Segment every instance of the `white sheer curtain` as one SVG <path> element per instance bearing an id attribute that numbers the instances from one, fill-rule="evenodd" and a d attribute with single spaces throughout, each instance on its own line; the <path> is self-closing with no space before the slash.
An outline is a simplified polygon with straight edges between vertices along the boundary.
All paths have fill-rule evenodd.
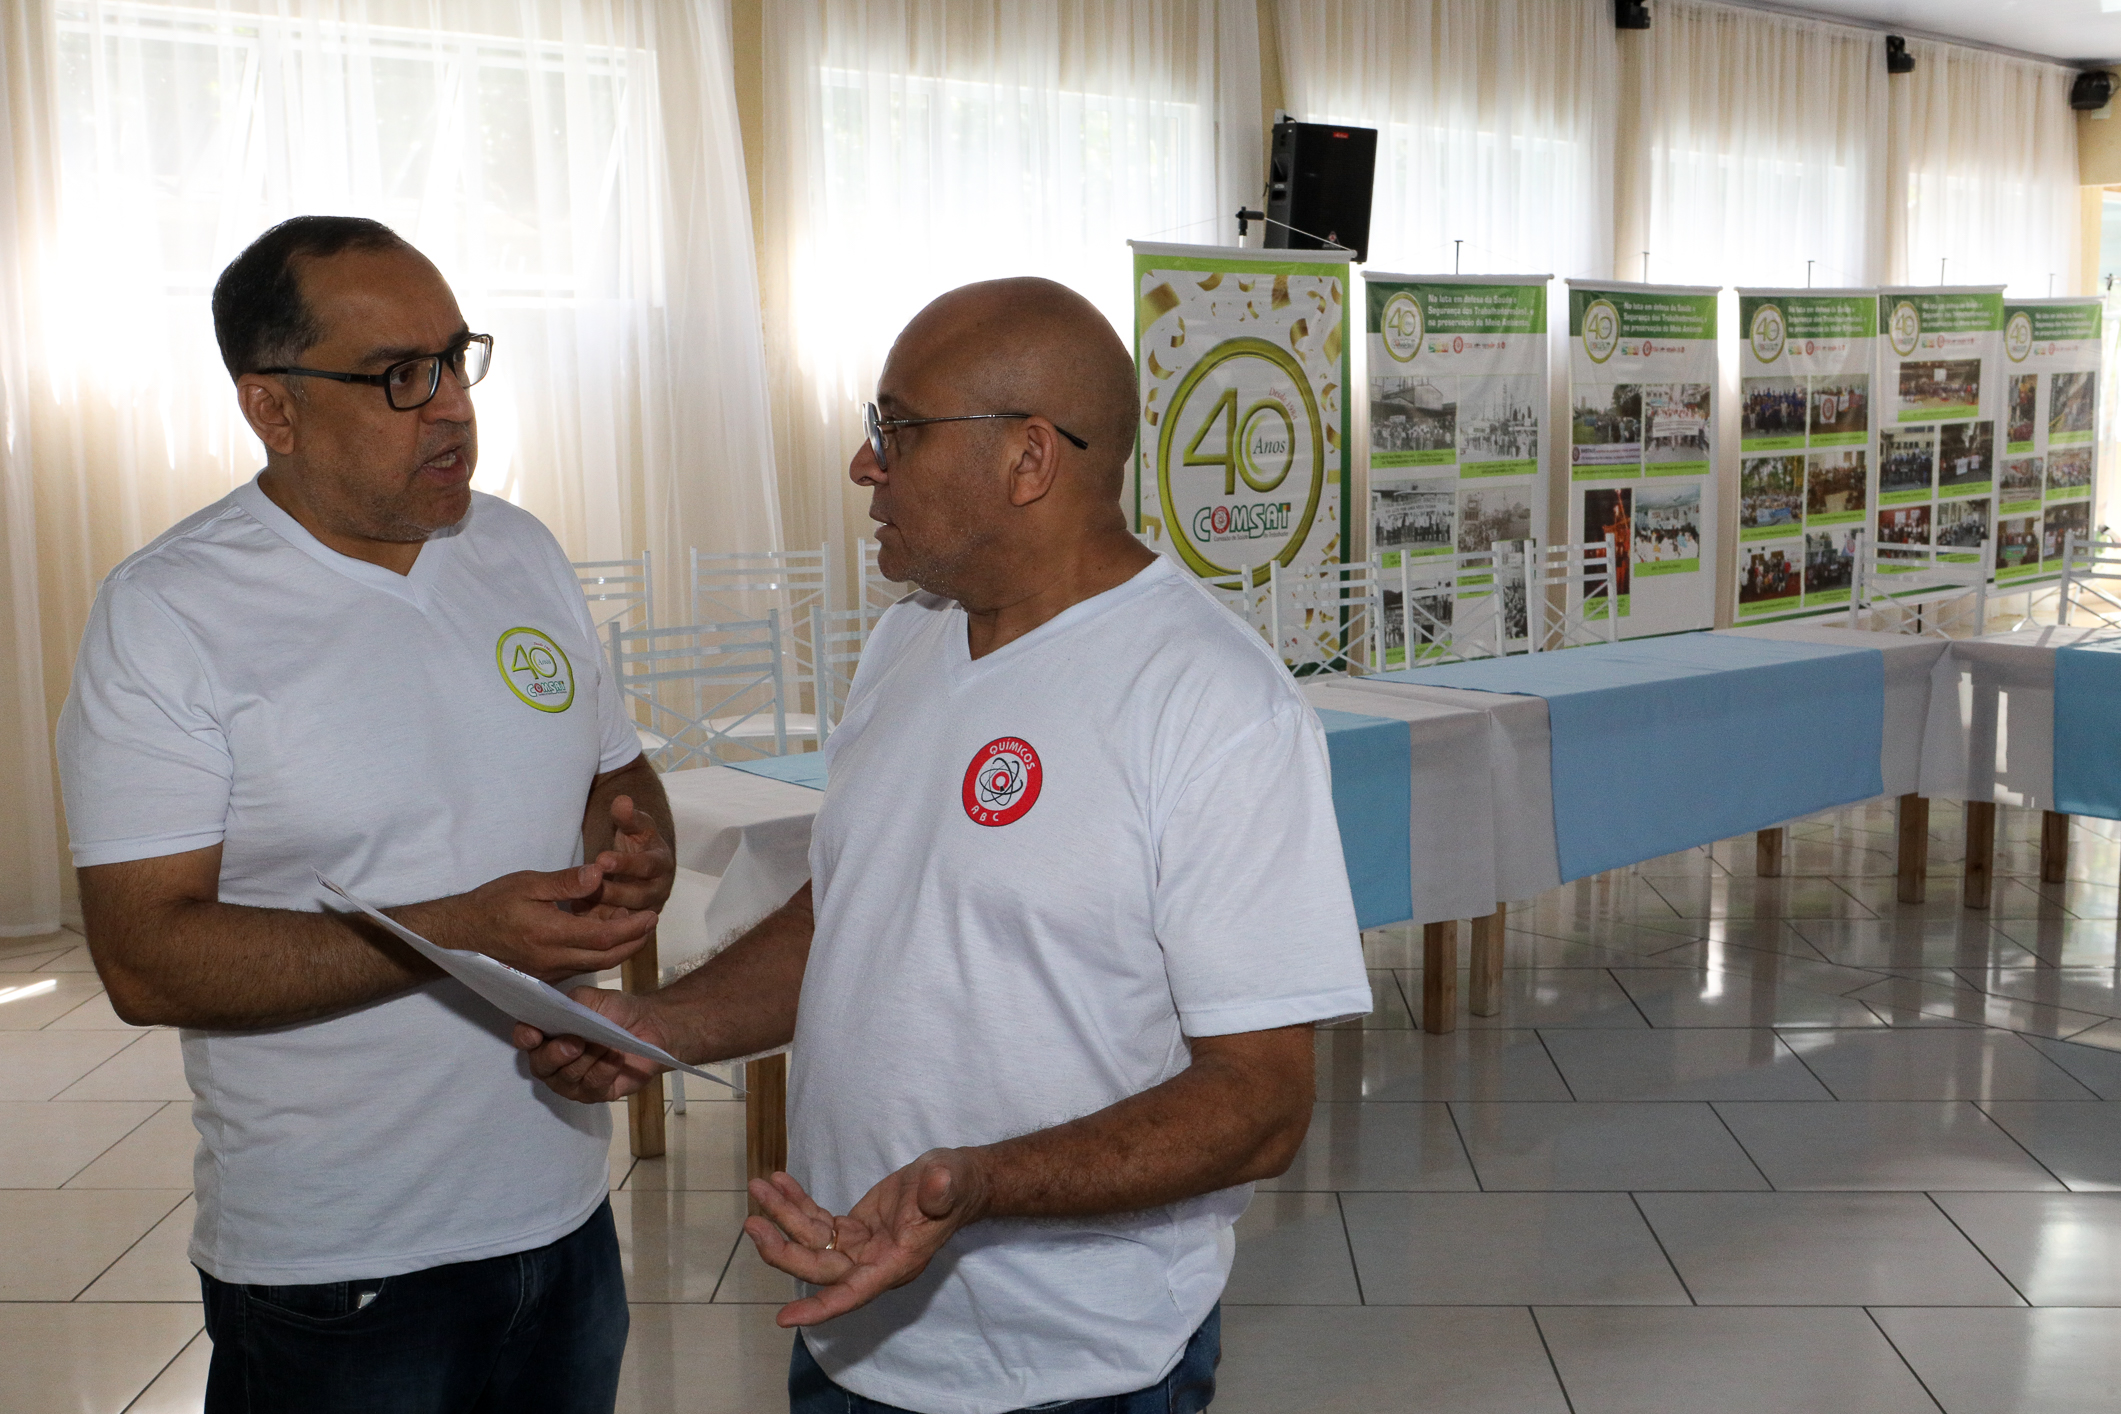
<path id="1" fill-rule="evenodd" d="M 1882 35 L 1791 17 L 1680 0 L 1661 0 L 1651 29 L 1620 36 L 1626 75 L 1621 114 L 1614 277 L 1643 279 L 1643 253 L 1648 252 L 1648 278 L 1659 283 L 1784 285 L 1861 286 L 1885 279 L 1886 87 Z"/>
<path id="2" fill-rule="evenodd" d="M 1236 237 L 1230 213 L 1258 196 L 1264 147 L 1259 115 L 1257 0 L 788 0 L 765 7 L 765 281 L 785 510 L 791 544 L 847 543 L 867 533 L 866 496 L 845 481 L 846 462 L 859 437 L 858 403 L 871 395 L 884 353 L 903 322 L 935 295 L 970 280 L 1031 273 L 1063 281 L 1095 301 L 1132 342 L 1127 238 L 1226 244 Z"/>
<path id="3" fill-rule="evenodd" d="M 1611 262 L 1613 127 L 1619 69 L 1610 0 L 1319 0 L 1276 6 L 1286 105 L 1295 118 L 1373 126 L 1381 133 L 1373 199 L 1370 265 L 1383 270 L 1444 274 L 1461 255 L 1466 273 L 1548 273 L 1560 276 L 1604 276 Z"/>
<path id="4" fill-rule="evenodd" d="M 14 0 L 7 5 L 0 191 L 13 208 L 0 236 L 0 419 L 2 652 L 13 673 L 0 705 L 0 819 L 38 834 L 27 857 L 54 860 L 45 715 L 57 709 L 96 583 L 124 554 L 250 474 L 263 458 L 240 421 L 213 342 L 207 297 L 218 270 L 267 224 L 300 212 L 351 212 L 386 220 L 440 264 L 473 326 L 497 335 L 495 371 L 479 389 L 483 453 L 476 483 L 540 514 L 576 558 L 614 558 L 654 547 L 675 567 L 685 546 L 750 549 L 776 543 L 778 526 L 751 234 L 737 132 L 725 5 L 621 0 L 551 0 L 539 5 L 426 0 Z M 18 902 L 0 883 L 0 929 L 50 920 L 49 888 Z"/>
<path id="5" fill-rule="evenodd" d="M 2079 293 L 2080 208 L 2076 116 L 2066 101 L 2075 70 L 1969 48 L 1910 41 L 1916 70 L 1892 80 L 1893 171 L 1904 185 L 1891 202 L 1891 281 L 1929 284 L 1943 278 L 1951 284 L 2005 284 L 2008 294 L 2030 297 Z"/>

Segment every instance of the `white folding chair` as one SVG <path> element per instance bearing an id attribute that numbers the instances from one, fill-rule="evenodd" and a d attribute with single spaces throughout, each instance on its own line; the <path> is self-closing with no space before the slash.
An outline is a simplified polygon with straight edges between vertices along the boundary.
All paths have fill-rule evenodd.
<path id="1" fill-rule="evenodd" d="M 817 704 L 801 702 L 800 695 L 815 676 L 810 610 L 828 606 L 828 551 L 822 546 L 814 550 L 780 550 L 704 553 L 695 548 L 690 551 L 689 582 L 692 623 L 752 621 L 768 610 L 777 610 L 783 627 L 782 648 L 786 661 L 785 681 L 797 689 L 788 704 L 787 730 L 797 738 L 810 737 L 814 748 L 823 744 Z"/>
<path id="2" fill-rule="evenodd" d="M 811 606 L 809 632 L 813 650 L 813 674 L 809 680 L 817 721 L 817 747 L 821 750 L 840 720 L 873 619 L 859 609 L 829 610 L 820 605 Z"/>
<path id="3" fill-rule="evenodd" d="M 1879 542 L 1874 536 L 1858 532 L 1847 624 L 1875 631 L 1950 638 L 1955 625 L 1963 636 L 1979 636 L 1986 628 L 1993 542 L 1985 539 L 1970 546 L 1936 546 Z"/>
<path id="4" fill-rule="evenodd" d="M 650 627 L 654 622 L 652 552 L 644 550 L 637 559 L 572 563 L 589 606 L 593 623 L 601 633 L 606 623 L 634 619 L 628 626 L 637 628 Z"/>
<path id="5" fill-rule="evenodd" d="M 1541 545 L 1537 540 L 1525 540 L 1527 619 L 1527 652 L 1541 652 L 1601 642 L 1619 642 L 1618 583 L 1619 552 L 1615 537 L 1608 535 L 1601 541 L 1582 544 Z"/>
<path id="6" fill-rule="evenodd" d="M 872 540 L 863 540 L 858 543 L 858 568 L 854 610 L 861 615 L 864 640 L 884 611 L 906 595 L 908 586 L 890 581 L 882 575 L 878 565 L 879 546 Z"/>
<path id="7" fill-rule="evenodd" d="M 2057 612 L 2059 625 L 2071 626 L 2074 614 L 2081 614 L 2094 623 L 2121 629 L 2121 580 L 2121 540 L 2087 535 L 2074 529 L 2065 533 Z M 2112 592 L 2101 585 L 2117 586 Z"/>
<path id="8" fill-rule="evenodd" d="M 627 630 L 615 622 L 607 626 L 607 647 L 614 679 L 634 712 L 643 751 L 660 772 L 787 753 L 788 735 L 782 636 L 777 608 L 758 620 Z"/>

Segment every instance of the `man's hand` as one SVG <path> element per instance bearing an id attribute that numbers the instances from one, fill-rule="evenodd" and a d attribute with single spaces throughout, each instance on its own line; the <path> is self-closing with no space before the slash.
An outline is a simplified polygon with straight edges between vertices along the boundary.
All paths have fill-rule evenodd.
<path id="1" fill-rule="evenodd" d="M 675 871 L 674 850 L 652 817 L 639 809 L 631 796 L 621 795 L 611 800 L 612 845 L 591 861 L 603 870 L 603 884 L 585 911 L 599 917 L 610 917 L 627 911 L 660 910 L 671 893 Z"/>
<path id="2" fill-rule="evenodd" d="M 985 1182 L 974 1150 L 936 1148 L 883 1179 L 843 1217 L 836 1218 L 816 1203 L 788 1173 L 776 1173 L 770 1181 L 752 1179 L 748 1190 L 767 1216 L 747 1218 L 745 1228 L 765 1262 L 821 1290 L 784 1306 L 775 1318 L 782 1328 L 816 1325 L 844 1314 L 919 1276 L 950 1236 L 983 1214 Z"/>
<path id="3" fill-rule="evenodd" d="M 604 1103 L 636 1093 L 665 1068 L 645 1058 L 612 1050 L 569 1035 L 548 1038 L 533 1026 L 519 1022 L 514 1026 L 513 1041 L 519 1048 L 529 1052 L 529 1064 L 534 1074 L 563 1097 L 586 1103 Z M 636 1036 L 670 1052 L 673 1043 L 658 1015 L 659 1008 L 650 999 L 598 988 L 578 987 L 570 992 L 574 1000 L 598 1012 Z"/>
<path id="4" fill-rule="evenodd" d="M 657 923 L 657 913 L 613 907 L 578 914 L 569 907 L 587 907 L 605 886 L 606 874 L 599 862 L 551 872 L 525 871 L 499 877 L 466 894 L 390 910 L 394 918 L 442 946 L 479 952 L 548 982 L 615 967 L 644 945 Z"/>

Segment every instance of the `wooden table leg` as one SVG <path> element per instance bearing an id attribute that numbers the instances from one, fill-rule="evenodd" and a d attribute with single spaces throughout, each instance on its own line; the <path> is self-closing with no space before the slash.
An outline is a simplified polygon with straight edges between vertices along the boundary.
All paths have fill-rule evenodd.
<path id="1" fill-rule="evenodd" d="M 1473 920 L 1470 955 L 1471 966 L 1468 1009 L 1471 1015 L 1487 1017 L 1499 1014 L 1501 1006 L 1506 906 L 1499 903 L 1491 914 Z"/>
<path id="2" fill-rule="evenodd" d="M 1456 1027 L 1457 948 L 1457 924 L 1455 920 L 1424 924 L 1424 968 L 1421 1025 L 1423 1030 L 1437 1034 L 1451 1033 Z"/>
<path id="3" fill-rule="evenodd" d="M 1773 878 L 1782 876 L 1785 838 L 1785 831 L 1781 826 L 1756 832 L 1756 876 L 1766 878 Z"/>
<path id="4" fill-rule="evenodd" d="M 746 1158 L 747 1178 L 769 1178 L 774 1172 L 786 1170 L 788 1155 L 787 1120 L 787 1055 L 779 1054 L 746 1064 Z M 752 1215 L 762 1212 L 755 1199 L 749 1204 Z"/>
<path id="5" fill-rule="evenodd" d="M 1990 905 L 1995 838 L 1996 806 L 1993 801 L 1967 801 L 1964 808 L 1966 858 L 1964 872 L 1963 904 L 1969 909 L 1987 909 Z"/>
<path id="6" fill-rule="evenodd" d="M 666 1150 L 664 1098 L 664 1087 L 659 1079 L 626 1099 L 631 1152 L 635 1158 L 652 1158 L 662 1156 Z M 655 991 L 661 982 L 656 939 L 652 933 L 646 944 L 623 963 L 621 969 L 622 988 L 628 993 L 639 994 Z"/>
<path id="7" fill-rule="evenodd" d="M 1911 792 L 1898 798 L 1898 900 L 1903 903 L 1918 904 L 1925 900 L 1927 879 L 1929 800 Z"/>
<path id="8" fill-rule="evenodd" d="M 2042 820 L 2041 845 L 2041 878 L 2044 883 L 2058 884 L 2066 882 L 2071 817 L 2067 814 L 2044 810 Z"/>

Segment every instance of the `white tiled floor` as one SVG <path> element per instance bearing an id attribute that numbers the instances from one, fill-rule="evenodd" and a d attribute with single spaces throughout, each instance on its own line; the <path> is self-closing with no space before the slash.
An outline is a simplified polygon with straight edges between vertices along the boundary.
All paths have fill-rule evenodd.
<path id="1" fill-rule="evenodd" d="M 2036 818 L 2006 811 L 1996 908 L 1983 915 L 1959 907 L 1958 812 L 1937 804 L 1929 900 L 1894 903 L 1891 812 L 1857 807 L 1791 827 L 1789 879 L 1754 879 L 1749 838 L 1584 881 L 1512 909 L 1504 1010 L 1439 1037 L 1414 1029 L 1422 950 L 1409 929 L 1366 937 L 1379 1011 L 1365 1023 L 1322 1031 L 1312 1136 L 1288 1175 L 1262 1188 L 1245 1220 L 1228 1296 L 1219 1410 L 1247 1414 L 1378 1410 L 1532 1414 L 1789 1411 L 2056 1414 L 2121 1407 L 2121 829 L 2079 820 L 2068 886 L 2038 884 Z M 207 1353 L 185 1250 L 193 1140 L 174 1036 L 119 1024 L 73 936 L 0 943 L 0 988 L 33 986 L 0 1010 L 0 1410 L 182 1414 L 198 1409 Z M 611 1169 L 635 1312 L 622 1409 L 757 1414 L 781 1407 L 789 1338 L 771 1320 L 791 1286 L 742 1241 L 742 1107 L 697 1095 L 663 1159 L 636 1163 L 616 1145 Z"/>

